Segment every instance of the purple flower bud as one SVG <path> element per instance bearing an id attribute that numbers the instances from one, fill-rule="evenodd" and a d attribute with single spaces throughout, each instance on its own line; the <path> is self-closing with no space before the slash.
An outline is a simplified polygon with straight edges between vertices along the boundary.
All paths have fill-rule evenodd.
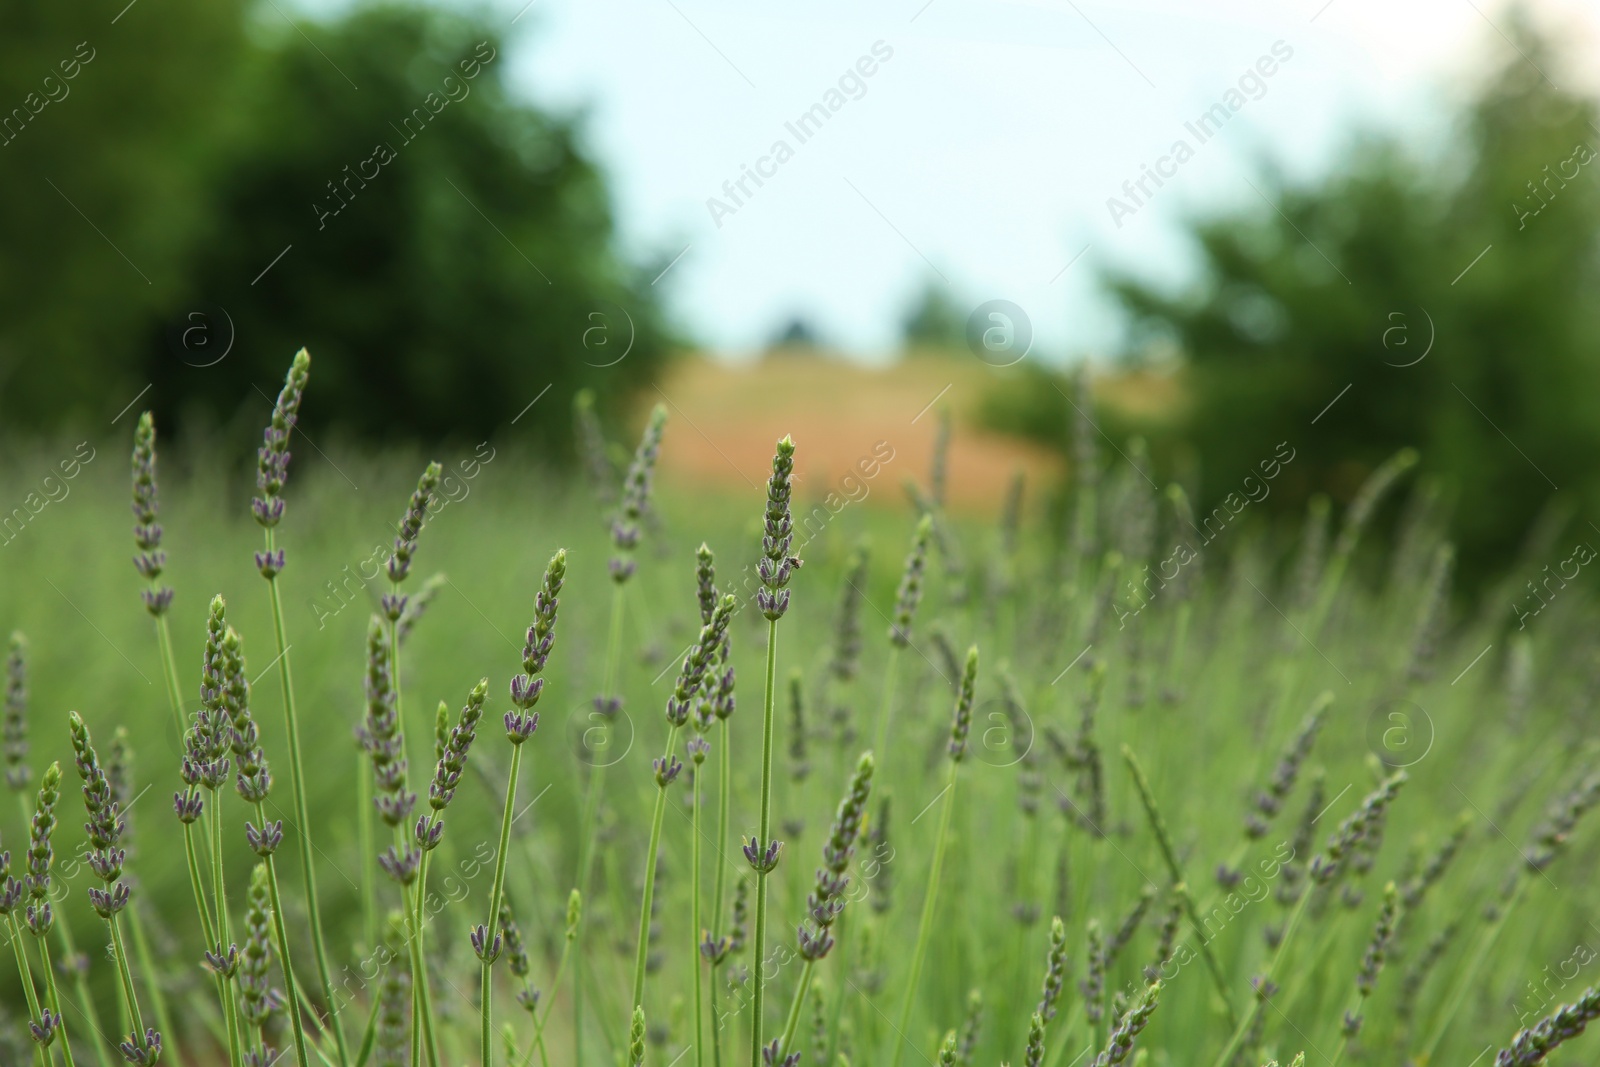
<path id="1" fill-rule="evenodd" d="M 132 896 L 126 882 L 119 881 L 108 891 L 90 887 L 88 891 L 92 907 L 103 918 L 108 920 L 125 908 Z"/>
<path id="2" fill-rule="evenodd" d="M 149 614 L 156 617 L 164 615 L 172 603 L 174 592 L 169 586 L 154 590 L 146 590 L 141 592 L 141 598 Z"/>
<path id="3" fill-rule="evenodd" d="M 392 622 L 397 622 L 404 613 L 408 602 L 408 596 L 401 594 L 384 593 L 380 597 L 380 607 L 382 616 Z"/>
<path id="4" fill-rule="evenodd" d="M 162 1048 L 162 1039 L 160 1033 L 152 1027 L 148 1027 L 141 1041 L 140 1035 L 135 1031 L 119 1044 L 119 1049 L 127 1061 L 140 1067 L 152 1067 L 158 1062 Z"/>
<path id="5" fill-rule="evenodd" d="M 545 683 L 545 679 L 524 674 L 520 674 L 513 677 L 510 684 L 511 698 L 513 703 L 524 709 L 530 708 L 538 701 Z"/>
<path id="6" fill-rule="evenodd" d="M 801 1059 L 801 1053 L 797 1052 L 791 1053 L 785 1056 L 779 1062 L 779 1042 L 775 1038 L 771 1043 L 762 1048 L 762 1058 L 764 1067 L 797 1067 Z"/>
<path id="7" fill-rule="evenodd" d="M 204 955 L 205 965 L 215 973 L 225 978 L 232 978 L 239 968 L 240 952 L 237 944 L 230 944 L 225 951 L 219 945 L 216 951 L 207 950 Z"/>
<path id="8" fill-rule="evenodd" d="M 441 840 L 444 829 L 444 825 L 441 819 L 426 814 L 418 818 L 415 828 L 414 835 L 418 845 L 423 851 L 431 851 L 437 847 Z"/>
<path id="9" fill-rule="evenodd" d="M 492 964 L 497 960 L 502 950 L 503 940 L 502 934 L 497 930 L 490 943 L 487 927 L 483 924 L 477 924 L 470 933 L 470 940 L 475 953 L 482 962 Z"/>
<path id="10" fill-rule="evenodd" d="M 62 1023 L 62 1017 L 58 1014 L 53 1013 L 50 1008 L 42 1008 L 40 1019 L 36 1021 L 30 1020 L 28 1026 L 30 1035 L 35 1042 L 42 1047 L 47 1048 L 51 1046 Z"/>
<path id="11" fill-rule="evenodd" d="M 285 564 L 285 550 L 278 549 L 270 552 L 258 552 L 254 554 L 256 566 L 264 578 L 271 579 L 283 571 Z"/>
<path id="12" fill-rule="evenodd" d="M 763 848 L 755 837 L 750 837 L 742 847 L 745 857 L 755 871 L 759 873 L 769 873 L 776 868 L 782 848 L 782 842 L 774 840 L 770 842 Z"/>
<path id="13" fill-rule="evenodd" d="M 504 726 L 508 739 L 514 745 L 521 745 L 534 733 L 539 723 L 540 717 L 539 712 L 506 712 L 504 716 Z"/>
<path id="14" fill-rule="evenodd" d="M 658 757 L 652 760 L 655 780 L 660 788 L 664 789 L 674 782 L 683 768 L 683 764 L 674 756 L 668 757 Z"/>
<path id="15" fill-rule="evenodd" d="M 408 886 L 415 880 L 421 860 L 421 853 L 408 847 L 402 854 L 396 846 L 391 845 L 386 852 L 378 857 L 379 866 L 401 885 Z"/>
<path id="16" fill-rule="evenodd" d="M 264 821 L 259 831 L 253 823 L 246 821 L 246 838 L 252 850 L 259 856 L 264 858 L 272 856 L 283 840 L 282 819 L 269 822 Z"/>

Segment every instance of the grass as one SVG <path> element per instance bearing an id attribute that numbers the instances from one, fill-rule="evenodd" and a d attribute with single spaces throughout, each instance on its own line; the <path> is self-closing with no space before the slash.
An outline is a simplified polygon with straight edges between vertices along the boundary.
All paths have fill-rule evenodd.
<path id="1" fill-rule="evenodd" d="M 420 461 L 298 450 L 275 543 L 289 552 L 275 590 L 259 579 L 249 486 L 202 449 L 162 457 L 163 582 L 177 591 L 163 629 L 151 626 L 130 559 L 125 442 L 106 440 L 59 498 L 1 544 L 0 620 L 27 634 L 29 782 L 0 836 L 22 858 L 40 775 L 71 757 L 66 713 L 78 710 L 104 753 L 119 725 L 135 750 L 125 796 L 129 921 L 108 924 L 88 906 L 82 800 L 71 773 L 57 805 L 51 896 L 86 965 L 91 1025 L 75 980 L 47 983 L 46 946 L 18 907 L 3 926 L 20 965 L 0 980 L 0 1063 L 69 1062 L 31 1049 L 26 1022 L 60 1009 L 78 1063 L 103 1065 L 158 1000 L 171 1007 L 159 1061 L 207 1067 L 230 1062 L 230 1028 L 195 907 L 226 885 L 227 913 L 203 918 L 208 929 L 270 932 L 270 985 L 285 991 L 281 960 L 293 960 L 309 1063 L 389 1064 L 413 1056 L 413 928 L 440 1064 L 511 1064 L 740 1063 L 765 1044 L 872 1063 L 1193 1064 L 1470 1063 L 1567 1004 L 1592 1005 L 1597 828 L 1582 817 L 1595 802 L 1596 603 L 1542 569 L 1553 549 L 1506 562 L 1512 591 L 1541 580 L 1548 607 L 1526 621 L 1446 595 L 1435 515 L 1338 543 L 1332 562 L 1296 560 L 1298 531 L 1244 520 L 1219 534 L 1174 582 L 1128 584 L 1194 532 L 1115 455 L 1090 506 L 1091 552 L 1058 549 L 1058 521 L 1034 500 L 1014 560 L 988 516 L 941 517 L 903 650 L 887 636 L 916 516 L 877 497 L 796 536 L 791 605 L 776 628 L 754 606 L 764 507 L 760 492 L 708 496 L 662 485 L 627 583 L 611 580 L 606 515 L 583 488 L 553 482 L 511 449 L 443 449 L 444 496 L 419 536 L 410 593 L 436 572 L 447 578 L 402 645 L 409 788 L 425 796 L 438 754 L 428 708 L 460 701 L 486 675 L 489 697 L 420 895 L 379 876 L 357 746 L 369 621 L 389 585 L 380 568 Z M 261 746 L 274 768 L 292 766 L 275 652 L 292 650 L 305 820 L 286 774 L 256 813 L 225 785 L 186 835 L 168 799 L 182 787 L 163 647 L 169 639 L 183 716 L 196 713 L 209 601 L 219 592 L 244 643 Z M 662 714 L 702 631 L 695 547 L 715 549 L 719 590 L 740 603 L 729 627 L 739 704 L 722 729 L 679 729 Z M 831 952 L 807 959 L 795 943 L 835 804 L 874 737 L 882 738 Z M 547 559 L 564 547 L 567 570 L 536 733 L 514 748 L 500 727 Z M 862 662 L 853 679 L 830 672 L 842 578 L 861 539 L 872 549 L 861 592 Z M 468 931 L 495 941 L 502 894 L 527 943 L 535 1000 L 501 962 L 481 962 Z M 775 677 L 800 669 L 809 774 L 775 761 L 795 720 L 773 712 Z M 950 745 L 964 647 L 982 650 L 957 794 Z M 733 885 L 750 887 L 757 934 L 713 968 L 697 946 L 731 934 Z M 12 455 L 0 492 L 18 504 L 65 450 L 38 446 Z M 329 982 L 320 982 L 300 842 L 307 820 Z M 243 826 L 283 819 L 284 843 L 260 877 Z M 771 875 L 754 878 L 741 841 L 784 841 Z M 265 1022 L 265 1040 L 294 1057 L 282 1007 Z M 1286 771 L 1283 760 L 1314 710 L 1320 726 Z M 650 764 L 662 752 L 687 766 L 663 787 Z M 960 542 L 965 570 L 945 567 L 940 536 Z M 1410 490 L 1403 478 L 1377 506 L 1384 520 Z M 679 742 L 703 736 L 717 750 L 701 763 Z M 595 717 L 596 695 L 621 696 L 620 714 Z M 1066 959 L 1052 953 L 1052 916 L 1062 919 Z M 1048 970 L 1063 986 L 1041 1012 Z M 328 985 L 348 1047 L 334 1038 Z M 1085 1003 L 1090 967 L 1104 990 Z"/>

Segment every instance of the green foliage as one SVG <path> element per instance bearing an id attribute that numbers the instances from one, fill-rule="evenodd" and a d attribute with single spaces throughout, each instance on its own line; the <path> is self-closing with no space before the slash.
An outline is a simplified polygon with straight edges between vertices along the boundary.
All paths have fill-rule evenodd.
<path id="1" fill-rule="evenodd" d="M 1478 570 L 1509 546 L 1555 486 L 1591 495 L 1600 489 L 1591 462 L 1600 434 L 1591 406 L 1600 381 L 1600 307 L 1592 298 L 1600 277 L 1593 236 L 1600 221 L 1595 103 L 1554 86 L 1541 70 L 1560 81 L 1558 56 L 1523 24 L 1508 65 L 1476 91 L 1448 152 L 1424 159 L 1389 135 L 1360 138 L 1336 173 L 1302 185 L 1266 182 L 1267 203 L 1197 220 L 1192 231 L 1203 265 L 1203 282 L 1188 292 L 1172 295 L 1130 276 L 1112 276 L 1111 288 L 1133 318 L 1135 352 L 1153 341 L 1176 342 L 1186 360 L 1193 407 L 1174 432 L 1195 442 L 1204 460 L 1201 511 L 1217 501 L 1275 442 L 1289 440 L 1305 464 L 1271 505 L 1296 510 L 1319 488 L 1347 501 L 1369 468 L 1404 444 L 1420 447 L 1425 471 L 1441 475 L 1460 496 L 1455 522 L 1464 560 Z"/>
<path id="2" fill-rule="evenodd" d="M 542 409 L 516 426 L 549 449 L 571 451 L 569 396 L 592 386 L 607 409 L 653 374 L 665 352 L 661 319 L 645 274 L 617 256 L 604 178 L 577 145 L 573 125 L 511 97 L 507 45 L 482 19 L 403 5 L 361 7 L 333 22 L 291 25 L 264 9 L 246 40 L 242 6 L 183 3 L 184 11 L 135 8 L 90 42 L 97 50 L 62 103 L 49 105 L 10 147 L 0 208 L 0 362 L 11 371 L 0 407 L 11 426 L 111 417 L 148 382 L 159 418 L 265 407 L 256 389 L 276 379 L 285 358 L 303 344 L 317 356 L 319 382 L 305 413 L 308 426 L 336 423 L 355 434 L 378 438 L 481 436 L 508 424 L 550 385 Z M 5 26 L 0 91 L 20 102 L 44 58 L 71 57 L 75 41 L 61 31 Z M 42 180 L 48 175 L 105 234 L 103 238 Z"/>

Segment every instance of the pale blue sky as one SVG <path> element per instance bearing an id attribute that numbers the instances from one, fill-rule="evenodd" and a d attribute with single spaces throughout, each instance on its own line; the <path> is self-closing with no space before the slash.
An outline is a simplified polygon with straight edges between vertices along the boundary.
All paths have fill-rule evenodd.
<path id="1" fill-rule="evenodd" d="M 937 269 L 969 304 L 1000 297 L 1021 305 L 1033 319 L 1038 351 L 1054 354 L 1104 353 L 1117 342 L 1116 316 L 1093 284 L 1095 264 L 1112 262 L 1178 281 L 1187 269 L 1179 225 L 1186 212 L 1256 199 L 1252 161 L 1265 152 L 1294 173 L 1312 173 L 1338 158 L 1355 123 L 1379 121 L 1410 132 L 1420 146 L 1438 140 L 1444 109 L 1472 75 L 1512 54 L 1493 26 L 1506 16 L 1497 0 L 1138 0 L 1117 4 L 1096 0 L 889 0 L 869 5 L 819 0 L 801 6 L 746 0 L 531 0 L 495 0 L 512 32 L 512 81 L 540 104 L 584 113 L 585 142 L 610 174 L 624 241 L 637 254 L 683 255 L 659 282 L 679 324 L 716 351 L 735 357 L 753 351 L 792 312 L 816 322 L 829 340 L 864 358 L 882 358 L 893 346 L 900 312 L 925 277 Z M 1278 42 L 1293 53 L 1203 146 L 1183 125 L 1217 102 Z M 802 144 L 784 126 L 824 96 L 877 43 L 893 52 L 814 136 Z M 1105 203 L 1183 137 L 1195 151 L 1137 212 L 1114 225 Z M 705 203 L 782 138 L 795 153 L 718 228 Z M 1544 0 L 1541 12 L 1578 23 L 1594 42 L 1595 4 Z"/>

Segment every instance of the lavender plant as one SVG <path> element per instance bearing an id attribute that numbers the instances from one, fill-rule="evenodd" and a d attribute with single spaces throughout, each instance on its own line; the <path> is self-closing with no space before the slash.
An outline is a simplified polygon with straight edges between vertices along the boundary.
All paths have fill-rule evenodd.
<path id="1" fill-rule="evenodd" d="M 132 462 L 132 508 L 135 519 L 133 530 L 137 553 L 133 558 L 135 568 L 149 586 L 140 594 L 147 611 L 155 620 L 165 683 L 177 730 L 182 734 L 183 720 L 171 635 L 166 617 L 175 593 L 170 587 L 161 585 L 159 580 L 166 564 L 166 552 L 160 548 L 164 530 L 158 521 L 158 501 L 156 432 L 152 413 L 147 411 L 142 413 L 136 426 Z"/>
<path id="2" fill-rule="evenodd" d="M 790 509 L 795 447 L 788 435 L 777 443 L 767 488 L 762 547 L 757 568 L 761 586 L 757 593 L 757 605 L 768 622 L 762 746 L 759 835 L 746 841 L 742 849 L 756 876 L 756 912 L 754 934 L 754 958 L 757 963 L 753 978 L 751 1067 L 761 1067 L 765 976 L 762 965 L 765 958 L 768 878 L 779 862 L 782 843 L 771 838 L 771 789 L 777 647 L 777 623 L 789 608 L 790 592 L 787 587 L 792 573 L 802 562 L 791 554 L 793 527 Z"/>
<path id="3" fill-rule="evenodd" d="M 924 513 L 915 528 L 910 549 L 904 566 L 889 634 L 890 649 L 886 666 L 882 701 L 878 714 L 873 751 L 887 753 L 889 732 L 894 709 L 894 693 L 900 650 L 911 645 L 911 626 L 918 605 L 921 599 L 927 552 L 932 530 L 932 517 Z"/>
<path id="4" fill-rule="evenodd" d="M 608 565 L 613 585 L 601 691 L 594 699 L 595 712 L 612 721 L 623 711 L 623 701 L 618 692 L 619 657 L 622 651 L 626 585 L 637 567 L 633 556 L 640 537 L 639 524 L 650 505 L 655 469 L 667 419 L 666 406 L 658 404 L 653 408 L 624 480 L 618 512 L 611 520 L 610 531 L 613 552 Z M 578 889 L 587 896 L 595 854 L 598 809 L 603 788 L 606 764 L 604 760 L 595 762 L 589 779 L 580 828 Z M 583 953 L 580 948 L 576 957 L 573 1008 L 576 1065 L 583 1067 L 584 1007 Z"/>
<path id="5" fill-rule="evenodd" d="M 162 1034 L 153 1027 L 146 1027 L 140 1007 L 119 917 L 131 900 L 132 890 L 122 874 L 126 851 L 119 845 L 125 822 L 94 748 L 89 729 L 75 710 L 69 713 L 69 726 L 77 771 L 82 781 L 87 821 L 85 828 L 90 844 L 89 865 L 102 884 L 101 888 L 90 887 L 87 892 L 93 909 L 106 922 L 111 939 L 112 954 L 120 982 L 123 1004 L 133 1029 L 117 1046 L 126 1060 L 141 1067 L 154 1067 L 162 1053 Z M 5 894 L 15 907 L 21 896 L 20 884 L 7 880 Z M 29 977 L 24 983 L 31 992 L 32 983 Z M 21 958 L 20 934 L 18 930 L 18 953 Z M 37 1003 L 29 1003 L 37 1017 Z"/>
<path id="6" fill-rule="evenodd" d="M 558 549 L 546 566 L 541 587 L 535 596 L 534 621 L 527 633 L 522 662 L 523 672 L 512 679 L 509 692 L 516 710 L 505 712 L 503 722 L 512 753 L 489 909 L 490 921 L 473 929 L 472 946 L 481 963 L 480 984 L 480 1054 L 485 1067 L 492 1065 L 492 967 L 501 950 L 501 935 L 497 928 L 502 899 L 507 856 L 523 746 L 539 726 L 540 714 L 534 710 L 545 688 L 544 672 L 553 649 L 560 594 L 566 575 L 566 550 Z"/>
<path id="7" fill-rule="evenodd" d="M 338 1067 L 350 1067 L 350 1060 L 327 959 L 310 832 L 310 811 L 307 803 L 299 718 L 295 703 L 289 642 L 286 634 L 279 577 L 286 566 L 286 551 L 276 545 L 276 530 L 287 508 L 282 494 L 287 482 L 291 435 L 298 424 L 300 407 L 309 378 L 310 354 L 302 347 L 294 356 L 275 404 L 258 453 L 257 487 L 261 495 L 252 500 L 252 513 L 263 530 L 264 548 L 255 554 L 255 565 L 268 585 L 277 650 L 276 660 L 284 709 L 294 820 L 314 958 L 318 969 L 321 991 L 331 1013 L 328 1027 L 335 1040 Z M 291 1018 L 297 1020 L 298 1006 L 291 1002 Z"/>
<path id="8" fill-rule="evenodd" d="M 921 915 L 892 1045 L 891 1064 L 896 1067 L 902 1062 L 913 1000 L 926 954 L 944 859 L 947 849 L 959 770 L 966 753 L 974 699 L 979 657 L 974 645 L 967 653 L 964 670 L 956 697 L 948 745 L 949 764 L 940 817 Z"/>

